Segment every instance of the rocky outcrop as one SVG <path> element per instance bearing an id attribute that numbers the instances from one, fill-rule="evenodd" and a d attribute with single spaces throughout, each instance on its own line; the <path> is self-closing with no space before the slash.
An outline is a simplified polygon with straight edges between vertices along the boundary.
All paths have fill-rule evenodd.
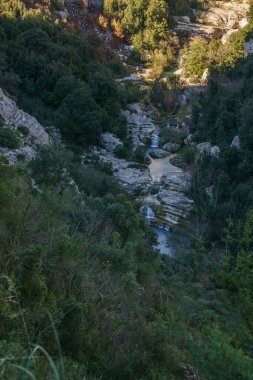
<path id="1" fill-rule="evenodd" d="M 224 1 L 214 1 L 210 8 L 203 11 L 194 11 L 197 22 L 190 22 L 189 18 L 185 17 L 175 17 L 176 25 L 176 30 L 187 32 L 192 36 L 200 36 L 209 39 L 213 36 L 222 38 L 223 35 L 227 35 L 222 40 L 224 44 L 233 32 L 247 25 L 248 22 L 247 17 L 247 13 L 249 9 L 249 2 L 240 2 L 232 1 L 228 2 Z"/>
<path id="2" fill-rule="evenodd" d="M 240 149 L 240 140 L 239 136 L 235 136 L 230 146 L 231 148 Z"/>
<path id="3" fill-rule="evenodd" d="M 30 160 L 35 157 L 36 154 L 39 147 L 46 146 L 50 144 L 50 139 L 48 134 L 40 123 L 32 116 L 18 108 L 15 102 L 3 93 L 2 89 L 0 89 L 0 115 L 3 120 L 4 127 L 8 128 L 20 135 L 21 146 L 18 148 L 13 150 L 5 148 L 1 148 L 1 152 L 8 161 L 12 164 L 17 163 L 22 156 L 22 160 Z M 24 131 L 25 129 L 25 134 L 20 133 L 19 131 Z"/>
<path id="4" fill-rule="evenodd" d="M 176 225 L 183 222 L 186 224 L 189 217 L 189 212 L 192 207 L 193 201 L 185 195 L 189 188 L 191 180 L 190 174 L 178 168 L 172 167 L 168 169 L 166 174 L 161 177 L 160 181 L 156 180 L 153 184 L 148 195 L 143 198 L 139 199 L 141 203 L 143 203 L 151 207 L 154 211 L 154 216 L 150 223 L 155 226 L 166 228 L 168 229 L 171 225 Z"/>
<path id="5" fill-rule="evenodd" d="M 205 142 L 198 144 L 197 147 L 198 150 L 201 155 L 205 154 L 209 154 L 215 157 L 218 157 L 220 153 L 220 148 L 217 146 L 212 146 L 210 142 Z"/>
<path id="6" fill-rule="evenodd" d="M 253 39 L 249 39 L 248 41 L 244 43 L 244 47 L 245 53 L 247 56 L 250 55 L 252 55 L 253 53 Z"/>
<path id="7" fill-rule="evenodd" d="M 112 153 L 103 149 L 101 150 L 94 150 L 93 153 L 99 158 L 100 162 L 111 165 L 113 173 L 113 175 L 127 192 L 132 195 L 145 194 L 147 193 L 150 187 L 152 180 L 150 173 L 148 169 L 145 165 L 140 165 L 134 162 L 130 162 L 123 159 L 116 158 Z"/>
<path id="8" fill-rule="evenodd" d="M 156 148 L 149 152 L 149 155 L 153 158 L 163 158 L 167 156 L 169 155 L 167 154 L 169 154 L 167 150 Z"/>
<path id="9" fill-rule="evenodd" d="M 204 154 L 205 153 L 209 154 L 211 150 L 211 143 L 209 142 L 202 142 L 204 143 L 199 143 L 197 146 L 198 151 L 199 149 L 200 154 Z"/>
<path id="10" fill-rule="evenodd" d="M 147 139 L 151 138 L 152 134 L 157 130 L 157 126 L 155 125 L 153 121 L 141 107 L 137 104 L 133 104 L 128 107 L 128 109 L 122 112 L 123 116 L 126 118 L 128 125 L 128 137 L 132 139 L 133 146 L 135 150 L 139 145 L 144 145 L 147 141 Z"/>
<path id="11" fill-rule="evenodd" d="M 106 150 L 110 152 L 112 152 L 118 147 L 123 145 L 120 139 L 108 132 L 106 133 L 101 134 L 100 139 L 102 147 Z"/>
<path id="12" fill-rule="evenodd" d="M 177 152 L 181 147 L 179 144 L 175 143 L 173 143 L 169 142 L 169 143 L 164 144 L 162 148 L 168 152 L 173 153 Z"/>

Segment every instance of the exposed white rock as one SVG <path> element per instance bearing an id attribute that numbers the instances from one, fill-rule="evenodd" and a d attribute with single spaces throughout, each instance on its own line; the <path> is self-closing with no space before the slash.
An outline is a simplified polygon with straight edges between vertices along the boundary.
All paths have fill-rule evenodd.
<path id="1" fill-rule="evenodd" d="M 133 104 L 128 107 L 128 110 L 121 112 L 126 119 L 128 124 L 128 137 L 132 139 L 133 146 L 135 150 L 139 145 L 142 145 L 146 143 L 147 138 L 151 138 L 152 134 L 157 131 L 157 128 L 153 121 L 141 107 L 137 104 Z"/>
<path id="2" fill-rule="evenodd" d="M 197 148 L 201 154 L 207 153 L 209 154 L 211 150 L 211 143 L 209 142 L 204 142 L 199 144 L 198 143 Z"/>
<path id="3" fill-rule="evenodd" d="M 23 111 L 18 108 L 15 102 L 8 97 L 4 93 L 0 87 L 0 114 L 4 121 L 4 125 L 9 128 L 16 131 L 18 127 L 25 126 L 29 131 L 29 135 L 28 137 L 32 145 L 38 144 L 39 145 L 48 145 L 50 142 L 49 136 L 45 130 L 42 126 L 34 117 Z"/>
<path id="4" fill-rule="evenodd" d="M 209 70 L 207 67 L 204 71 L 200 80 L 201 83 L 203 84 L 207 82 L 209 75 Z"/>
<path id="5" fill-rule="evenodd" d="M 174 19 L 176 22 L 190 23 L 191 21 L 189 17 L 187 16 L 175 16 Z"/>
<path id="6" fill-rule="evenodd" d="M 25 145 L 27 146 L 22 146 L 16 149 L 10 150 L 12 149 L 4 148 L 0 148 L 0 152 L 6 159 L 11 165 L 15 165 L 15 164 L 23 162 L 25 160 L 29 160 L 27 161 L 34 159 L 37 153 L 37 150 L 30 146 Z"/>
<path id="7" fill-rule="evenodd" d="M 118 147 L 122 145 L 123 145 L 120 139 L 114 135 L 108 132 L 101 134 L 100 138 L 101 144 L 103 148 L 110 152 L 112 152 Z"/>
<path id="8" fill-rule="evenodd" d="M 152 181 L 149 171 L 147 167 L 141 167 L 136 163 L 117 158 L 110 152 L 108 152 L 102 149 L 103 150 L 94 150 L 95 155 L 99 158 L 101 162 L 108 163 L 112 165 L 112 170 L 114 176 L 128 193 L 133 195 L 138 192 L 143 193 L 147 193 Z"/>
<path id="9" fill-rule="evenodd" d="M 212 146 L 210 150 L 210 154 L 215 157 L 218 157 L 220 153 L 220 148 L 217 146 Z"/>
<path id="10" fill-rule="evenodd" d="M 245 18 L 241 19 L 239 23 L 239 27 L 242 28 L 243 28 L 248 25 L 248 20 L 245 16 Z"/>
<path id="11" fill-rule="evenodd" d="M 186 172 L 182 171 L 178 172 L 171 172 L 166 175 L 162 180 L 162 183 L 165 188 L 171 191 L 175 191 L 184 193 L 188 190 L 189 190 L 191 178 L 190 174 Z"/>
<path id="12" fill-rule="evenodd" d="M 29 160 L 33 159 L 36 155 L 39 146 L 46 146 L 50 144 L 50 138 L 48 134 L 40 123 L 32 116 L 18 108 L 15 102 L 4 94 L 0 87 L 0 115 L 3 119 L 4 127 L 9 128 L 14 131 L 18 132 L 20 127 L 24 128 L 25 127 L 27 131 L 26 136 L 21 137 L 22 133 L 20 133 L 20 137 L 21 145 L 19 148 L 15 149 L 0 148 L 1 154 L 7 159 L 10 164 L 15 164 L 24 160 Z"/>
<path id="13" fill-rule="evenodd" d="M 252 55 L 253 53 L 253 40 L 252 38 L 250 39 L 246 42 L 245 41 L 244 46 L 245 54 L 248 55 Z"/>
<path id="14" fill-rule="evenodd" d="M 140 75 L 132 74 L 130 76 L 118 79 L 116 79 L 116 82 L 120 82 L 118 83 L 131 81 L 133 82 L 140 81 L 142 80 L 142 77 Z"/>
<path id="15" fill-rule="evenodd" d="M 181 94 L 183 95 L 180 95 L 178 99 L 180 106 L 186 106 L 187 104 L 187 99 L 185 95 L 186 94 Z"/>
<path id="16" fill-rule="evenodd" d="M 232 148 L 240 149 L 240 140 L 239 136 L 235 136 L 230 146 Z"/>

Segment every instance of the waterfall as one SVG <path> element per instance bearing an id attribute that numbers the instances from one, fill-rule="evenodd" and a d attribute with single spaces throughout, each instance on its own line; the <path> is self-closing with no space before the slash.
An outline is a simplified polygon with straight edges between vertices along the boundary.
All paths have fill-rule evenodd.
<path id="1" fill-rule="evenodd" d="M 159 137 L 157 132 L 153 132 L 151 138 L 151 148 L 158 148 L 159 146 Z"/>
<path id="2" fill-rule="evenodd" d="M 153 219 L 155 215 L 151 207 L 150 207 L 146 205 L 145 205 L 141 207 L 140 210 L 141 214 L 145 216 L 146 219 Z"/>

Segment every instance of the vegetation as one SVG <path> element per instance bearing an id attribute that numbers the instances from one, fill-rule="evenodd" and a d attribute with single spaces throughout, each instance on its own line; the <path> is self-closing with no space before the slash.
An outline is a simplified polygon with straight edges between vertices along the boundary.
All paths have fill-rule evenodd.
<path id="1" fill-rule="evenodd" d="M 123 139 L 125 135 L 124 123 L 118 116 L 121 105 L 138 98 L 138 91 L 129 85 L 119 90 L 113 78 L 124 69 L 115 61 L 105 64 L 102 43 L 91 45 L 86 39 L 62 29 L 35 7 L 35 2 L 1 1 L 0 36 L 0 84 L 27 111 L 34 115 L 45 125 L 56 125 L 61 131 L 65 143 L 41 150 L 33 161 L 10 167 L 0 155 L 0 372 L 3 379 L 110 380 L 186 380 L 192 378 L 206 380 L 252 380 L 253 325 L 252 252 L 253 247 L 252 162 L 252 56 L 238 63 L 235 68 L 212 73 L 207 93 L 193 109 L 191 129 L 197 141 L 210 141 L 222 149 L 219 157 L 203 156 L 196 166 L 192 191 L 195 201 L 196 237 L 191 251 L 175 259 L 159 255 L 151 249 L 155 239 L 139 212 L 138 207 L 113 179 L 110 166 L 80 162 L 80 152 L 97 142 L 102 130 L 112 131 Z M 160 54 L 159 49 L 166 49 L 169 10 L 166 1 L 105 1 L 112 27 L 119 36 L 123 33 L 135 43 L 153 54 Z M 168 89 L 178 83 L 172 81 L 166 84 L 154 84 L 150 98 L 164 112 L 175 109 L 177 88 L 168 96 Z M 28 135 L 28 130 L 21 126 L 16 133 L 0 126 L 0 145 L 15 149 L 18 137 Z M 183 135 L 175 134 L 161 125 L 161 140 L 181 142 Z M 181 151 L 184 162 L 191 165 L 197 155 L 194 148 L 188 147 Z M 169 2 L 172 14 L 181 9 L 182 15 L 189 2 Z M 142 168 L 146 150 L 138 148 L 135 153 L 136 166 Z M 126 157 L 130 149 L 126 142 L 117 152 L 118 156 Z M 240 149 L 230 146 L 235 134 L 240 136 Z M 58 1 L 45 1 L 46 7 L 58 7 Z M 106 20 L 100 22 L 106 28 Z"/>
<path id="2" fill-rule="evenodd" d="M 32 10 L 27 11 L 22 2 L 18 1 L 13 2 L 3 1 L 1 5 L 1 16 L 0 20 L 1 42 L 0 85 L 17 98 L 18 104 L 36 117 L 45 125 L 53 124 L 59 128 L 67 142 L 85 145 L 98 142 L 100 133 L 105 130 L 113 132 L 124 138 L 124 125 L 118 115 L 121 107 L 128 95 L 122 95 L 115 84 L 113 72 L 99 61 L 96 51 L 86 40 L 68 32 L 44 19 L 36 11 L 33 15 Z"/>

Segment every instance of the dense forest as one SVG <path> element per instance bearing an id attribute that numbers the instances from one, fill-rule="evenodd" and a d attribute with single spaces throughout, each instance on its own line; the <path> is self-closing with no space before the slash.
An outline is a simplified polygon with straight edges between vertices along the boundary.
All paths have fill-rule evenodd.
<path id="1" fill-rule="evenodd" d="M 136 100 L 136 90 L 129 84 L 122 88 L 114 79 L 127 72 L 115 55 L 108 58 L 103 41 L 94 33 L 86 37 L 61 25 L 47 11 L 59 5 L 57 1 L 44 1 L 37 10 L 30 7 L 28 1 L 0 1 L 0 87 L 22 108 L 38 119 L 45 127 L 53 125 L 60 130 L 63 142 L 42 149 L 34 160 L 11 167 L 0 154 L 0 372 L 3 379 L 140 380 L 179 380 L 190 379 L 213 380 L 253 380 L 253 172 L 252 96 L 253 57 L 244 58 L 232 41 L 230 52 L 233 60 L 212 60 L 210 77 L 206 92 L 201 94 L 192 108 L 191 132 L 197 142 L 209 141 L 220 148 L 219 158 L 205 154 L 195 161 L 191 193 L 195 201 L 193 216 L 198 222 L 199 230 L 194 237 L 192 248 L 175 259 L 160 255 L 151 249 L 156 238 L 145 222 L 132 198 L 118 184 L 112 176 L 109 168 L 100 164 L 82 167 L 80 154 L 99 142 L 100 133 L 109 130 L 126 142 L 126 122 L 119 112 L 124 106 Z M 153 64 L 166 69 L 171 61 L 174 66 L 179 41 L 167 35 L 173 26 L 172 15 L 191 15 L 195 7 L 205 7 L 205 1 L 104 0 L 104 17 L 108 17 L 119 37 L 133 42 L 142 63 L 148 50 Z M 1 120 L 0 145 L 15 148 L 18 138 L 6 131 Z M 191 48 L 187 63 L 190 74 L 197 75 L 195 63 L 196 55 Z M 240 145 L 230 147 L 235 136 L 239 136 Z M 167 58 L 161 67 L 160 61 L 165 54 Z M 244 41 L 251 28 L 242 34 Z M 206 59 L 206 49 L 202 56 Z"/>

